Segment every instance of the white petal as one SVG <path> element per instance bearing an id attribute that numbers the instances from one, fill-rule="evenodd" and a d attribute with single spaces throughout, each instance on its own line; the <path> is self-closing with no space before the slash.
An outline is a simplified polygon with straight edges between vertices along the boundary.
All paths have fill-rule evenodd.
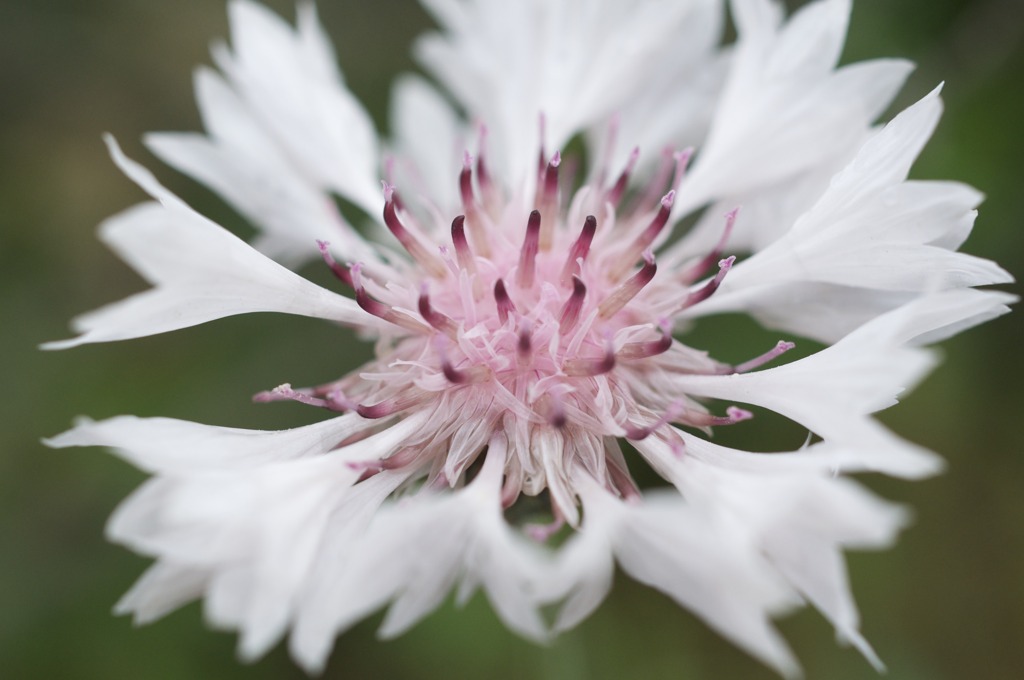
<path id="1" fill-rule="evenodd" d="M 636 580 L 661 590 L 692 611 L 723 635 L 787 677 L 798 676 L 799 668 L 789 649 L 770 623 L 770 616 L 786 610 L 798 601 L 743 538 L 709 522 L 691 509 L 677 493 L 647 494 L 643 503 L 628 504 L 614 498 L 592 481 L 577 475 L 574 479 L 583 498 L 586 516 L 582 531 L 598 531 L 612 548 L 621 567 Z"/>
<path id="2" fill-rule="evenodd" d="M 320 186 L 337 192 L 372 215 L 378 214 L 384 204 L 379 189 L 377 167 L 379 152 L 376 134 L 369 116 L 343 84 L 335 62 L 333 51 L 320 26 L 312 3 L 300 4 L 297 31 L 264 7 L 248 0 L 233 0 L 229 6 L 233 52 L 220 45 L 214 52 L 215 59 L 260 124 L 305 175 Z"/>
<path id="3" fill-rule="evenodd" d="M 464 130 L 451 106 L 436 89 L 419 76 L 405 75 L 398 79 L 392 89 L 391 114 L 394 141 L 399 157 L 396 168 L 396 185 L 403 188 L 408 187 L 442 210 L 454 209 L 460 207 L 457 189 L 464 153 L 470 147 Z"/>
<path id="4" fill-rule="evenodd" d="M 322 667 L 334 635 L 381 606 L 393 601 L 379 633 L 385 637 L 397 636 L 438 606 L 460 578 L 482 585 L 497 613 L 510 628 L 533 639 L 545 637 L 544 625 L 536 609 L 539 603 L 535 590 L 541 563 L 535 548 L 513 533 L 502 517 L 500 491 L 506 448 L 501 437 L 492 440 L 484 465 L 472 483 L 460 491 L 436 493 L 425 490 L 382 508 L 359 541 L 349 546 L 344 561 L 339 561 L 311 588 L 297 622 L 291 646 L 297 659 L 312 671 Z"/>
<path id="5" fill-rule="evenodd" d="M 528 175 L 540 147 L 538 135 L 538 114 L 545 114 L 547 149 L 561 149 L 574 134 L 601 120 L 605 120 L 651 82 L 652 65 L 685 53 L 679 42 L 688 34 L 686 24 L 695 13 L 707 11 L 707 1 L 663 3 L 651 2 L 559 3 L 534 0 L 512 3 L 495 3 L 478 0 L 456 3 L 445 0 L 428 0 L 425 5 L 446 32 L 428 36 L 417 43 L 417 56 L 423 65 L 452 93 L 472 119 L 486 123 L 492 135 L 496 166 L 504 170 L 501 175 L 517 183 Z M 494 49 L 495 45 L 506 45 L 508 49 Z"/>
<path id="6" fill-rule="evenodd" d="M 806 6 L 779 29 L 777 6 L 767 0 L 737 0 L 731 3 L 740 33 L 727 84 L 720 99 L 707 140 L 692 172 L 682 183 L 673 214 L 681 216 L 713 199 L 749 192 L 828 163 L 851 148 L 893 96 L 911 69 L 908 63 L 894 60 L 878 61 L 832 71 L 845 37 L 850 4 L 848 0 L 826 0 Z"/>
<path id="7" fill-rule="evenodd" d="M 356 325 L 378 325 L 374 318 L 362 311 L 354 301 L 321 288 L 267 258 L 230 233 L 192 210 L 158 183 L 145 169 L 124 157 L 114 141 L 108 138 L 113 158 L 128 175 L 161 202 L 141 204 L 101 224 L 101 239 L 155 287 L 151 289 L 76 318 L 72 324 L 81 334 L 78 338 L 44 344 L 45 349 L 61 349 L 87 343 L 133 338 L 175 330 L 242 313 L 271 311 L 323 318 Z"/>
<path id="8" fill-rule="evenodd" d="M 166 418 L 140 418 L 132 416 L 121 416 L 98 422 L 83 419 L 73 429 L 44 441 L 47 445 L 57 448 L 72 446 L 106 446 L 118 449 L 121 455 L 143 469 L 152 472 L 187 474 L 208 471 L 242 469 L 326 453 L 354 434 L 378 425 L 378 421 L 366 420 L 355 414 L 347 414 L 316 424 L 283 431 L 250 430 L 213 426 Z"/>

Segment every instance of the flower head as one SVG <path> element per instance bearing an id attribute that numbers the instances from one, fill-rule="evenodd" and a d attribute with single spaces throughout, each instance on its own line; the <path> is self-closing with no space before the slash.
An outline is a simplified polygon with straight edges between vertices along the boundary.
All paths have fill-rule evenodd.
<path id="1" fill-rule="evenodd" d="M 509 628 L 537 640 L 574 625 L 594 610 L 609 588 L 614 564 L 689 608 L 728 638 L 786 675 L 797 665 L 770 618 L 806 599 L 875 664 L 880 663 L 862 636 L 844 572 L 842 549 L 886 547 L 905 522 L 904 513 L 838 473 L 872 471 L 915 479 L 940 469 L 936 456 L 896 437 L 871 417 L 928 372 L 934 357 L 920 346 L 1002 313 L 1011 296 L 971 288 L 1010 280 L 998 265 L 955 251 L 969 233 L 979 195 L 962 184 L 907 181 L 906 174 L 941 113 L 937 89 L 878 130 L 870 126 L 909 72 L 901 61 L 883 60 L 835 68 L 850 6 L 841 0 L 816 1 L 786 22 L 769 0 L 735 0 L 730 4 L 740 38 L 730 50 L 718 47 L 724 9 L 716 2 L 425 2 L 443 29 L 417 44 L 419 59 L 470 116 L 465 123 L 431 84 L 409 76 L 395 87 L 395 137 L 384 161 L 369 117 L 345 88 L 313 9 L 303 3 L 295 29 L 249 0 L 233 1 L 232 46 L 214 49 L 221 73 L 200 69 L 195 84 L 208 135 L 158 134 L 146 139 L 157 155 L 216 189 L 261 231 L 253 248 L 194 211 L 108 141 L 116 164 L 155 199 L 108 220 L 102 238 L 154 287 L 75 321 L 82 335 L 50 347 L 133 338 L 246 312 L 273 311 L 325 318 L 377 341 L 375 359 L 313 388 L 281 385 L 256 395 L 255 402 L 294 400 L 332 414 L 317 424 L 279 432 L 237 430 L 155 417 L 84 421 L 49 444 L 109 446 L 154 475 L 110 518 L 109 535 L 158 561 L 118 605 L 144 622 L 202 596 L 212 623 L 239 629 L 242 656 L 258 657 L 290 629 L 292 653 L 309 670 L 323 667 L 336 634 L 380 607 L 389 606 L 381 634 L 398 635 L 436 607 L 454 587 L 464 596 L 481 587 Z M 785 336 L 761 353 L 733 365 L 686 344 L 685 330 L 704 315 L 742 311 Z M 740 404 L 767 408 L 804 426 L 815 438 L 799 450 L 760 455 L 710 443 L 710 431 L 752 418 Z M 331 194 L 345 198 L 383 226 L 379 245 L 362 237 L 334 207 Z M 334 292 L 311 283 L 284 266 L 317 257 L 338 277 Z M 623 443 L 667 481 L 665 490 L 641 489 L 627 464 Z M 545 523 L 516 522 L 516 505 L 539 502 L 550 510 Z M 826 344 L 820 351 L 787 363 L 796 336 Z M 567 151 L 580 135 L 594 163 Z M 551 624 L 539 612 L 550 602 L 560 606 Z"/>

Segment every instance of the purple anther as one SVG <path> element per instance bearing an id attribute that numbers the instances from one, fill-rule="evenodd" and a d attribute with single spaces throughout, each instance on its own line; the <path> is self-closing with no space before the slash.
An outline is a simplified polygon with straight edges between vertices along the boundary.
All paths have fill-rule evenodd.
<path id="1" fill-rule="evenodd" d="M 541 227 L 541 213 L 537 210 L 533 210 L 529 216 L 526 232 L 519 259 L 516 282 L 520 289 L 527 289 L 533 285 L 535 273 L 535 262 L 538 251 Z"/>
<path id="2" fill-rule="evenodd" d="M 517 346 L 517 355 L 522 360 L 528 359 L 532 351 L 532 323 L 527 319 L 523 319 L 519 332 Z"/>
<path id="3" fill-rule="evenodd" d="M 773 349 L 755 358 L 740 364 L 732 368 L 731 373 L 744 373 L 759 367 L 771 361 L 792 349 L 795 347 L 795 343 L 788 341 L 779 341 Z"/>
<path id="4" fill-rule="evenodd" d="M 425 248 L 404 225 L 398 217 L 393 186 L 384 183 L 385 204 L 383 214 L 385 224 L 410 255 L 427 271 L 436 278 L 444 278 L 447 274 L 447 270 L 440 258 Z"/>
<path id="5" fill-rule="evenodd" d="M 640 151 L 639 147 L 634 147 L 627 161 L 626 165 L 613 186 L 605 195 L 605 200 L 611 203 L 614 207 L 618 206 L 627 187 L 631 176 L 639 159 Z"/>
<path id="6" fill-rule="evenodd" d="M 618 286 L 619 287 L 599 305 L 599 317 L 603 319 L 610 318 L 619 311 L 635 297 L 653 279 L 658 269 L 652 252 L 648 250 L 644 254 L 645 265 L 632 277 Z"/>
<path id="7" fill-rule="evenodd" d="M 573 276 L 573 290 L 561 311 L 559 323 L 559 332 L 564 335 L 573 329 L 578 322 L 586 294 L 586 287 L 583 282 L 579 277 Z"/>
<path id="8" fill-rule="evenodd" d="M 588 215 L 580 235 L 570 248 L 566 261 L 561 272 L 560 279 L 563 285 L 569 285 L 573 276 L 579 273 L 579 261 L 586 260 L 597 228 L 596 218 L 592 215 Z"/>
<path id="9" fill-rule="evenodd" d="M 443 313 L 434 309 L 430 303 L 428 287 L 425 281 L 421 286 L 421 290 L 418 302 L 418 308 L 421 315 L 428 324 L 437 330 L 449 336 L 454 337 L 457 335 L 458 327 L 457 323 L 451 318 Z"/>
<path id="10" fill-rule="evenodd" d="M 563 402 L 559 396 L 553 394 L 550 403 L 550 410 L 548 416 L 549 425 L 558 429 L 562 429 L 567 425 L 568 421 Z"/>
<path id="11" fill-rule="evenodd" d="M 683 304 L 683 308 L 687 308 L 699 303 L 709 298 L 718 289 L 726 275 L 735 261 L 735 256 L 731 256 L 718 262 L 719 271 L 714 278 L 706 283 L 703 287 L 696 291 L 690 293 Z"/>
<path id="12" fill-rule="evenodd" d="M 517 314 L 517 309 L 508 294 L 503 280 L 499 278 L 496 282 L 494 288 L 494 295 L 499 319 L 502 325 L 506 324 L 510 314 Z"/>
<path id="13" fill-rule="evenodd" d="M 451 227 L 452 240 L 459 266 L 464 270 L 471 273 L 476 273 L 476 262 L 471 248 L 465 233 L 465 215 L 459 215 L 453 221 Z"/>
<path id="14" fill-rule="evenodd" d="M 328 250 L 329 242 L 320 240 L 317 240 L 316 243 L 324 261 L 333 273 L 335 277 L 350 287 L 353 287 L 352 278 L 348 269 L 337 263 Z"/>

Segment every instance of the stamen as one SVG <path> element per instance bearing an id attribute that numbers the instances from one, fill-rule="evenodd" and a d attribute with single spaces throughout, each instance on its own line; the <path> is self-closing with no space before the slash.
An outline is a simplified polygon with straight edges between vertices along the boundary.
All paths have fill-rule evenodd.
<path id="1" fill-rule="evenodd" d="M 470 273 L 476 273 L 476 261 L 465 234 L 465 215 L 459 215 L 452 222 L 451 230 L 453 245 L 456 252 L 456 256 L 460 267 Z"/>
<path id="2" fill-rule="evenodd" d="M 680 279 L 684 284 L 689 284 L 704 276 L 714 263 L 720 259 L 726 244 L 731 235 L 737 216 L 739 209 L 738 207 L 730 211 L 725 216 L 725 225 L 721 236 L 715 247 L 710 252 L 688 271 L 684 272 Z"/>
<path id="3" fill-rule="evenodd" d="M 526 233 L 520 255 L 517 272 L 517 285 L 522 289 L 530 288 L 533 284 L 535 272 L 535 262 L 538 250 L 538 246 L 542 223 L 541 214 L 538 210 L 533 210 L 530 214 L 528 221 Z"/>
<path id="4" fill-rule="evenodd" d="M 710 297 L 719 287 L 735 261 L 736 256 L 731 256 L 718 262 L 719 271 L 714 278 L 698 290 L 690 293 L 687 297 L 682 307 L 684 309 L 690 307 L 703 301 Z"/>
<path id="5" fill-rule="evenodd" d="M 499 278 L 495 283 L 494 294 L 499 319 L 502 325 L 506 324 L 510 314 L 517 314 L 517 309 L 508 294 L 505 286 L 503 280 Z"/>
<path id="6" fill-rule="evenodd" d="M 458 330 L 458 324 L 451 318 L 443 313 L 436 310 L 430 305 L 428 287 L 425 282 L 421 285 L 421 290 L 418 302 L 418 308 L 421 315 L 428 324 L 437 330 L 442 332 L 449 336 L 454 338 L 457 334 Z"/>
<path id="7" fill-rule="evenodd" d="M 524 361 L 528 359 L 532 352 L 532 324 L 529 319 L 523 319 L 520 329 L 517 345 L 517 355 L 520 360 Z"/>
<path id="8" fill-rule="evenodd" d="M 469 223 L 474 245 L 483 257 L 490 257 L 490 248 L 473 192 L 472 181 L 472 157 L 467 150 L 464 155 L 464 163 L 459 179 L 460 194 L 465 215 Z"/>
<path id="9" fill-rule="evenodd" d="M 645 438 L 668 423 L 675 421 L 686 411 L 682 401 L 676 400 L 671 403 L 663 414 L 654 422 L 646 426 L 640 427 L 636 427 L 628 425 L 624 428 L 626 432 L 625 437 L 630 440 L 637 441 L 641 440 Z"/>
<path id="10" fill-rule="evenodd" d="M 605 200 L 617 208 L 628 185 L 630 177 L 638 161 L 640 153 L 639 147 L 634 147 L 628 159 L 625 167 L 619 176 L 612 188 L 605 193 Z"/>
<path id="11" fill-rule="evenodd" d="M 681 151 L 674 153 L 672 156 L 675 162 L 675 172 L 671 188 L 674 192 L 678 190 L 684 177 L 690 160 L 694 152 L 693 147 L 687 147 Z"/>
<path id="12" fill-rule="evenodd" d="M 550 425 L 559 429 L 566 427 L 568 421 L 562 397 L 560 393 L 556 392 L 549 392 L 547 401 L 548 403 L 548 420 Z"/>
<path id="13" fill-rule="evenodd" d="M 485 159 L 486 143 L 488 131 L 486 125 L 480 125 L 479 130 L 478 152 L 476 166 L 477 182 L 481 192 L 485 209 L 493 218 L 499 209 L 501 201 L 496 186 L 491 179 Z"/>
<path id="14" fill-rule="evenodd" d="M 368 419 L 377 419 L 387 417 L 408 409 L 422 402 L 427 398 L 424 394 L 418 393 L 413 393 L 399 397 L 385 400 L 376 404 L 370 405 L 359 404 L 355 411 L 361 416 Z"/>
<path id="15" fill-rule="evenodd" d="M 753 415 L 750 411 L 734 406 L 729 406 L 726 411 L 726 416 L 715 416 L 711 414 L 699 413 L 688 413 L 683 420 L 689 425 L 698 427 L 728 425 L 734 424 L 751 419 Z"/>
<path id="16" fill-rule="evenodd" d="M 565 264 L 560 275 L 560 279 L 563 285 L 569 285 L 573 276 L 579 272 L 579 264 L 581 260 L 585 260 L 589 252 L 596 230 L 596 218 L 590 214 L 586 219 L 581 234 L 571 247 Z"/>
<path id="17" fill-rule="evenodd" d="M 546 119 L 544 113 L 540 111 L 538 118 L 539 150 L 537 172 L 538 183 L 542 182 L 547 161 L 545 148 L 546 128 Z"/>
<path id="18" fill-rule="evenodd" d="M 461 385 L 483 382 L 491 378 L 492 373 L 487 365 L 476 365 L 462 370 L 454 368 L 447 351 L 447 339 L 443 336 L 436 336 L 435 347 L 441 359 L 442 372 L 451 383 Z"/>
<path id="19" fill-rule="evenodd" d="M 341 411 L 346 409 L 340 408 L 337 403 L 329 399 L 321 399 L 293 389 L 290 384 L 286 383 L 271 390 L 259 392 L 252 397 L 252 401 L 256 403 L 265 403 L 290 400 L 304 404 L 334 411 Z"/>
<path id="20" fill-rule="evenodd" d="M 552 509 L 554 516 L 552 522 L 547 524 L 531 523 L 524 525 L 523 530 L 530 538 L 539 543 L 545 543 L 548 539 L 559 531 L 566 523 L 565 518 L 554 503 L 552 503 Z"/>
<path id="21" fill-rule="evenodd" d="M 668 319 L 664 318 L 659 321 L 659 325 L 662 335 L 659 340 L 643 342 L 633 342 L 624 344 L 616 354 L 619 360 L 644 359 L 666 352 L 672 345 L 671 325 Z"/>
<path id="22" fill-rule="evenodd" d="M 727 373 L 744 373 L 759 367 L 771 361 L 792 349 L 795 347 L 795 343 L 788 341 L 779 341 L 773 349 L 755 358 L 731 368 Z"/>
<path id="23" fill-rule="evenodd" d="M 419 333 L 424 332 L 427 328 L 407 315 L 399 313 L 390 306 L 374 299 L 367 293 L 361 282 L 361 263 L 357 263 L 351 267 L 351 274 L 356 295 L 356 302 L 363 310 L 386 321 L 411 331 Z"/>
<path id="24" fill-rule="evenodd" d="M 669 146 L 662 149 L 661 159 L 657 171 L 648 184 L 646 192 L 634 208 L 634 214 L 639 215 L 653 208 L 667 185 L 670 174 L 676 163 L 674 150 Z"/>
<path id="25" fill-rule="evenodd" d="M 614 488 L 624 500 L 633 501 L 641 499 L 642 495 L 636 483 L 626 470 L 620 468 L 617 464 L 612 461 L 608 461 L 608 471 L 611 483 Z"/>
<path id="26" fill-rule="evenodd" d="M 557 217 L 558 199 L 558 169 L 561 162 L 561 155 L 557 150 L 548 164 L 544 173 L 542 185 L 539 193 L 538 208 L 543 218 L 540 236 L 540 248 L 545 251 L 550 250 L 553 243 L 554 229 Z"/>
<path id="27" fill-rule="evenodd" d="M 335 277 L 350 287 L 352 287 L 352 278 L 349 270 L 337 263 L 328 250 L 329 242 L 318 240 L 316 242 L 324 261 L 333 273 Z"/>
<path id="28" fill-rule="evenodd" d="M 609 296 L 601 303 L 598 309 L 600 318 L 609 319 L 633 299 L 655 276 L 657 269 L 653 253 L 649 250 L 644 253 L 644 266 L 632 277 L 623 283 Z"/>
<path id="29" fill-rule="evenodd" d="M 567 376 L 574 377 L 592 377 L 607 373 L 613 370 L 616 364 L 616 357 L 610 334 L 606 338 L 606 352 L 602 358 L 594 359 L 571 359 L 564 362 L 562 369 Z"/>
<path id="30" fill-rule="evenodd" d="M 447 274 L 447 270 L 442 261 L 434 254 L 424 247 L 402 223 L 397 215 L 394 187 L 384 182 L 384 192 L 385 198 L 384 217 L 385 223 L 401 244 L 420 265 L 435 278 L 444 279 Z"/>
<path id="31" fill-rule="evenodd" d="M 614 279 L 620 278 L 629 270 L 640 255 L 652 245 L 669 220 L 675 197 L 675 191 L 669 191 L 661 200 L 660 208 L 648 226 L 619 258 L 617 266 L 612 269 L 611 274 Z"/>
<path id="32" fill-rule="evenodd" d="M 579 277 L 573 275 L 573 291 L 561 310 L 559 325 L 559 330 L 562 335 L 566 335 L 578 322 L 586 294 L 586 287 Z"/>

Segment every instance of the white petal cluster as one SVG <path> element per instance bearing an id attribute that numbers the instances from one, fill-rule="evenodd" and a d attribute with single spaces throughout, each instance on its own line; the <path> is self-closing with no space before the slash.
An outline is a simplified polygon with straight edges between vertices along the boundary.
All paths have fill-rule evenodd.
<path id="1" fill-rule="evenodd" d="M 981 194 L 962 183 L 909 180 L 907 175 L 942 113 L 938 87 L 883 127 L 873 127 L 911 70 L 907 62 L 885 59 L 837 67 L 847 28 L 850 0 L 816 0 L 787 19 L 774 0 L 731 0 L 728 6 L 739 37 L 723 47 L 726 12 L 721 0 L 523 0 L 423 0 L 440 28 L 415 44 L 415 55 L 443 91 L 421 76 L 402 76 L 394 86 L 392 138 L 384 141 L 345 84 L 311 3 L 300 4 L 295 28 L 251 0 L 230 0 L 231 44 L 214 47 L 215 69 L 199 68 L 194 82 L 206 133 L 153 133 L 145 142 L 161 158 L 219 193 L 260 232 L 251 246 L 188 207 L 108 140 L 115 163 L 153 199 L 106 221 L 100 237 L 153 287 L 74 320 L 79 337 L 47 344 L 49 348 L 142 337 L 253 311 L 320 317 L 378 340 L 374 361 L 314 389 L 279 386 L 256 401 L 293 399 L 334 413 L 319 424 L 278 432 L 232 429 L 163 418 L 88 419 L 46 442 L 53 447 L 106 446 L 153 476 L 112 515 L 108 537 L 157 560 L 117 606 L 144 623 L 199 598 L 212 625 L 240 631 L 240 657 L 256 659 L 287 635 L 294 658 L 312 672 L 325 668 L 336 635 L 383 607 L 382 637 L 400 635 L 456 592 L 460 602 L 480 589 L 509 629 L 538 641 L 578 624 L 601 603 L 617 565 L 634 579 L 662 591 L 755 657 L 791 678 L 799 664 L 772 624 L 773 616 L 809 602 L 878 669 L 882 663 L 861 634 L 842 551 L 887 548 L 907 522 L 906 511 L 870 493 L 847 474 L 869 471 L 914 480 L 942 470 L 941 458 L 893 434 L 873 417 L 919 383 L 936 362 L 929 344 L 1006 312 L 1013 296 L 976 288 L 1012 280 L 997 264 L 957 251 L 970 233 Z M 744 312 L 770 328 L 825 344 L 821 351 L 768 368 L 792 343 L 735 367 L 685 345 L 685 330 L 705 315 Z M 751 413 L 708 400 L 759 406 L 806 427 L 809 443 L 794 451 L 753 453 L 708 442 L 709 428 L 738 424 Z M 339 295 L 290 270 L 318 251 L 354 295 Z M 376 245 L 359 234 L 334 205 L 337 197 L 349 202 L 396 236 Z M 595 162 L 579 169 L 579 189 L 558 178 L 562 150 L 579 137 Z M 623 439 L 667 482 L 659 491 L 637 488 L 622 452 Z M 551 524 L 523 524 L 506 510 L 538 499 L 549 501 Z"/>

